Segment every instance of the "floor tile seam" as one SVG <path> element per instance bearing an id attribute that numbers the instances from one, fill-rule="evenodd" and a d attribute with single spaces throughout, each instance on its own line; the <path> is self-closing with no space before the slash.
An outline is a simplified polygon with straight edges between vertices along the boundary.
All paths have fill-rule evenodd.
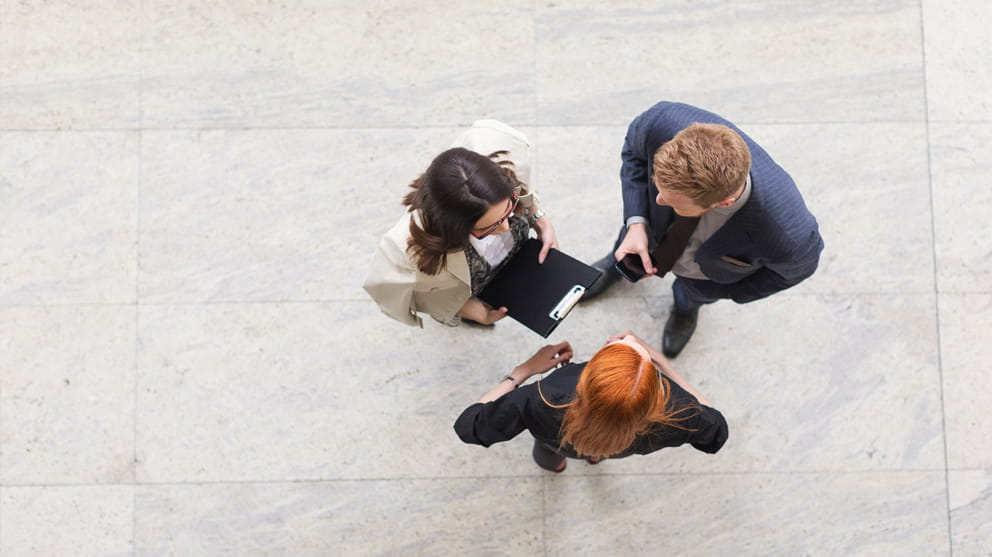
<path id="1" fill-rule="evenodd" d="M 235 300 L 146 301 L 102 302 L 97 301 L 69 302 L 5 303 L 0 303 L 0 308 L 50 308 L 73 307 L 128 307 L 132 306 L 145 307 L 251 305 L 301 305 L 312 304 L 316 305 L 366 303 L 368 299 L 361 297 L 348 298 L 259 300 Z M 836 298 L 841 299 L 855 297 L 893 297 L 892 292 L 819 292 L 799 293 L 781 292 L 776 295 L 780 298 Z M 992 295 L 992 290 L 968 290 L 966 291 L 937 291 L 937 295 L 966 296 L 985 296 Z M 670 294 L 634 294 L 612 295 L 609 298 L 622 299 L 660 299 L 670 298 Z M 898 297 L 934 295 L 934 290 L 904 290 L 899 292 Z M 604 297 L 603 301 L 609 300 Z"/>
<path id="2" fill-rule="evenodd" d="M 284 126 L 177 126 L 173 127 L 151 126 L 125 127 L 72 127 L 68 128 L 48 127 L 29 128 L 25 127 L 0 127 L 0 133 L 40 133 L 71 132 L 94 133 L 121 132 L 197 132 L 230 131 L 250 132 L 257 131 L 345 131 L 352 132 L 366 130 L 370 131 L 385 130 L 445 130 L 464 127 L 472 122 L 466 122 L 438 125 L 362 125 L 340 126 L 306 126 L 302 125 Z M 738 127 L 774 126 L 813 126 L 818 125 L 833 126 L 897 124 L 927 124 L 925 119 L 916 120 L 895 119 L 887 120 L 784 121 L 737 121 Z M 625 119 L 614 122 L 552 123 L 522 124 L 514 123 L 517 127 L 539 129 L 625 127 L 629 126 L 629 120 Z M 937 123 L 992 123 L 992 119 L 945 119 L 931 121 Z"/>
<path id="3" fill-rule="evenodd" d="M 164 487 L 196 486 L 324 484 L 345 483 L 414 482 L 463 481 L 489 480 L 493 481 L 522 480 L 555 480 L 573 478 L 661 477 L 694 479 L 718 477 L 782 477 L 890 475 L 915 475 L 944 473 L 944 468 L 922 468 L 918 469 L 843 470 L 769 471 L 722 471 L 678 473 L 674 472 L 572 473 L 552 474 L 539 470 L 532 473 L 500 476 L 490 475 L 391 477 L 297 479 L 213 480 L 197 480 L 179 481 L 175 480 L 122 482 L 83 482 L 5 483 L 0 486 L 4 489 L 41 488 Z M 959 470 L 988 472 L 992 469 L 978 468 Z"/>
<path id="4" fill-rule="evenodd" d="M 9 308 L 56 308 L 79 307 L 116 307 L 125 308 L 142 305 L 136 302 L 90 302 L 49 302 L 27 303 L 0 303 L 0 309 Z"/>
<path id="5" fill-rule="evenodd" d="M 4 29 L 5 13 L 4 7 L 5 3 L 1 0 L 0 1 L 0 33 L 1 35 Z M 5 49 L 1 48 L 0 47 L 0 68 L 5 67 L 3 54 Z M 0 503 L 0 529 L 2 529 L 3 519 L 3 515 L 2 511 L 3 505 Z M 0 381 L 0 401 L 6 400 L 4 399 L 2 386 L 4 382 Z M 0 457 L 0 477 L 3 477 L 3 459 Z M 0 431 L 2 431 L 2 413 L 0 413 Z M 0 73 L 0 84 L 3 80 L 3 76 Z M 2 153 L 0 151 L 0 160 L 3 160 Z M 0 454 L 2 454 L 2 449 L 0 449 Z"/>
<path id="6" fill-rule="evenodd" d="M 941 300 L 940 277 L 938 264 L 936 222 L 934 197 L 931 124 L 929 110 L 927 48 L 923 1 L 919 0 L 918 6 L 919 14 L 920 51 L 923 83 L 922 91 L 923 99 L 923 111 L 926 118 L 925 129 L 927 144 L 927 159 L 929 199 L 929 210 L 931 225 L 931 249 L 934 297 L 935 337 L 940 400 L 944 470 L 944 484 L 947 540 L 949 556 L 954 557 L 953 524 L 951 513 L 947 419 L 944 386 L 940 315 Z"/>
<path id="7" fill-rule="evenodd" d="M 144 41 L 140 39 L 144 32 L 144 0 L 139 0 L 137 29 L 139 37 L 137 48 L 139 77 L 138 86 L 138 117 L 139 129 L 137 133 L 137 149 L 136 204 L 135 208 L 136 220 L 135 254 L 135 329 L 134 334 L 135 344 L 133 386 L 133 415 L 132 419 L 133 437 L 131 470 L 132 474 L 132 484 L 136 484 L 138 480 L 139 409 L 139 378 L 141 374 L 140 358 L 141 346 L 141 328 L 140 324 L 141 312 L 141 256 L 142 220 L 143 162 L 145 158 L 143 145 L 144 133 L 144 107 L 143 103 L 144 81 Z M 131 528 L 131 555 L 135 555 L 137 550 L 136 535 L 138 531 L 138 490 L 132 487 Z"/>
<path id="8" fill-rule="evenodd" d="M 359 298 L 343 298 L 345 299 L 279 300 L 238 300 L 167 302 L 68 302 L 12 303 L 0 303 L 0 309 L 5 308 L 56 308 L 79 307 L 119 307 L 123 308 L 135 306 L 142 307 L 194 306 L 199 305 L 275 305 L 279 304 L 288 305 L 348 303 L 363 303 L 369 300 Z"/>
<path id="9" fill-rule="evenodd" d="M 5 3 L 1 0 L 0 1 L 0 35 L 1 37 L 4 29 L 5 13 L 4 7 Z M 3 54 L 5 49 L 1 48 L 0 47 L 0 68 L 5 67 Z M 2 506 L 0 503 L 0 530 L 2 530 L 3 519 Z M 4 399 L 2 386 L 4 382 L 0 381 L 0 401 L 6 400 Z M 3 477 L 3 459 L 0 457 L 0 477 Z M 3 431 L 2 422 L 2 417 L 0 417 L 0 431 Z M 0 84 L 2 84 L 3 78 L 1 73 L 0 76 Z M 2 153 L 0 151 L 0 160 L 3 160 Z"/>
<path id="10" fill-rule="evenodd" d="M 964 466 L 948 466 L 948 472 L 983 472 L 992 474 L 992 462 L 990 462 L 986 465 Z"/>

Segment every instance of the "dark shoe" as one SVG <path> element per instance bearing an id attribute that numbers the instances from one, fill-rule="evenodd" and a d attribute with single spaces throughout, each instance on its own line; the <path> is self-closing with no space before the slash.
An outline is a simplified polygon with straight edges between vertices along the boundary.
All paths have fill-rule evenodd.
<path id="1" fill-rule="evenodd" d="M 611 255 L 608 255 L 590 265 L 603 273 L 584 293 L 579 302 L 587 301 L 601 294 L 606 290 L 620 278 L 619 272 L 614 268 Z"/>
<path id="2" fill-rule="evenodd" d="M 662 342 L 663 354 L 669 358 L 676 358 L 688 342 L 696 328 L 698 313 L 698 308 L 691 312 L 685 313 L 677 311 L 673 305 L 665 327 Z"/>
<path id="3" fill-rule="evenodd" d="M 461 323 L 475 327 L 485 328 L 487 329 L 496 327 L 494 323 L 487 324 L 476 321 L 468 318 L 462 317 L 461 319 Z"/>
<path id="4" fill-rule="evenodd" d="M 595 465 L 599 463 L 603 460 L 603 458 L 595 457 L 590 457 L 585 459 L 587 463 L 591 465 Z"/>

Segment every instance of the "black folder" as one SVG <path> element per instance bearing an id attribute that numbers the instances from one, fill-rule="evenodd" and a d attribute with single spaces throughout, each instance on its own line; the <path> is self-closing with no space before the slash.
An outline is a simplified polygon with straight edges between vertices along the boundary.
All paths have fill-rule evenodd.
<path id="1" fill-rule="evenodd" d="M 521 248 L 478 295 L 480 299 L 495 308 L 507 307 L 509 316 L 546 338 L 550 335 L 581 297 L 585 290 L 600 277 L 600 271 L 555 249 L 550 250 L 543 264 L 538 264 L 538 255 L 542 246 L 541 242 L 535 239 L 528 239 Z"/>

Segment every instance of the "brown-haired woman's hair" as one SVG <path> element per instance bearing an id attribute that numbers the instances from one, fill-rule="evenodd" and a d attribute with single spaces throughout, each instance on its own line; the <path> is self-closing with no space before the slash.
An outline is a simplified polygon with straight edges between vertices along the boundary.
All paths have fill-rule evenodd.
<path id="1" fill-rule="evenodd" d="M 577 453 L 585 457 L 606 457 L 620 453 L 632 445 L 638 436 L 657 426 L 681 427 L 678 422 L 690 416 L 678 416 L 690 408 L 668 410 L 670 389 L 650 360 L 645 360 L 634 348 L 622 343 L 612 343 L 601 348 L 586 365 L 577 383 L 575 397 L 564 412 L 560 433 L 562 445 L 570 444 Z"/>
<path id="2" fill-rule="evenodd" d="M 443 152 L 434 159 L 426 172 L 410 184 L 412 191 L 405 196 L 403 204 L 419 214 L 420 226 L 411 218 L 408 248 L 419 271 L 435 276 L 446 267 L 446 257 L 448 253 L 465 247 L 473 227 L 492 205 L 506 202 L 520 183 L 512 170 L 512 162 L 497 159 L 508 152 L 499 150 L 488 157 L 464 148 L 453 148 Z"/>
<path id="3" fill-rule="evenodd" d="M 655 185 L 683 194 L 693 199 L 702 207 L 708 207 L 733 195 L 745 182 L 750 169 L 751 160 L 749 148 L 743 138 L 727 125 L 694 123 L 679 132 L 655 152 L 653 159 L 653 177 Z"/>

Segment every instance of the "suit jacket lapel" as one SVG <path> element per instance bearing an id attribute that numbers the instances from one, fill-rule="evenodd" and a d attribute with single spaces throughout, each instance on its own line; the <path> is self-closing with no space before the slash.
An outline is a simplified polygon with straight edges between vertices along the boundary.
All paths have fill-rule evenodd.
<path id="1" fill-rule="evenodd" d="M 765 190 L 752 175 L 751 194 L 744 206 L 737 212 L 698 249 L 696 256 L 697 263 L 700 259 L 717 258 L 732 252 L 742 255 L 749 254 L 754 243 L 753 233 L 762 226 L 762 218 Z"/>

